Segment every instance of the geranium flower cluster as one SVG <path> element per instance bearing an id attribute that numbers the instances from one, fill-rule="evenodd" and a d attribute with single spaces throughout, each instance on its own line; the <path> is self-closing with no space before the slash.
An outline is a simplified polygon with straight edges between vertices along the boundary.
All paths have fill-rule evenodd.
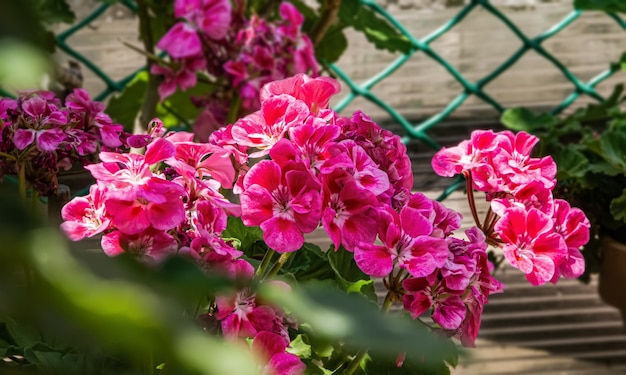
<path id="1" fill-rule="evenodd" d="M 180 20 L 162 38 L 156 46 L 169 53 L 171 62 L 152 65 L 151 74 L 162 75 L 164 79 L 159 88 L 160 98 L 164 100 L 179 88 L 184 91 L 196 85 L 199 78 L 216 86 L 208 96 L 194 99 L 196 105 L 205 109 L 196 120 L 196 132 L 205 141 L 210 132 L 220 127 L 226 122 L 229 111 L 246 114 L 259 109 L 259 90 L 266 83 L 300 73 L 319 74 L 311 41 L 300 29 L 305 19 L 294 6 L 287 2 L 280 4 L 278 21 L 271 21 L 254 14 L 249 18 L 245 17 L 243 3 L 235 2 L 234 8 L 229 0 L 176 0 L 174 7 L 175 17 Z"/>
<path id="2" fill-rule="evenodd" d="M 459 337 L 465 345 L 473 345 L 479 327 L 482 309 L 490 294 L 500 291 L 502 286 L 491 274 L 492 267 L 487 259 L 486 238 L 478 228 L 469 229 L 466 241 L 452 236 L 460 226 L 461 215 L 422 194 L 411 192 L 413 182 L 409 158 L 399 137 L 381 128 L 361 111 L 350 117 L 342 117 L 328 107 L 331 97 L 339 92 L 339 83 L 328 77 L 314 78 L 301 74 L 262 86 L 259 95 L 260 109 L 213 133 L 209 143 L 193 143 L 193 134 L 184 132 L 166 133 L 158 120 L 151 123 L 149 133 L 132 141 L 146 144 L 145 155 L 101 152 L 101 162 L 87 167 L 97 181 L 88 196 L 75 198 L 64 207 L 62 228 L 73 241 L 101 233 L 103 250 L 112 257 L 125 251 L 152 263 L 172 254 L 185 254 L 209 272 L 219 272 L 233 278 L 264 280 L 274 275 L 289 256 L 303 248 L 306 234 L 322 226 L 334 244 L 330 251 L 351 251 L 358 267 L 369 277 L 382 277 L 389 291 L 386 306 L 398 301 L 416 319 L 429 309 L 435 322 L 447 335 Z M 207 330 L 232 338 L 244 337 L 251 339 L 253 350 L 263 353 L 269 373 L 301 374 L 305 367 L 298 357 L 289 353 L 291 320 L 279 307 L 269 305 L 246 287 L 231 295 L 217 296 L 201 319 Z M 260 227 L 270 260 L 274 252 L 280 253 L 280 259 L 268 270 L 261 265 L 255 270 L 236 246 L 237 240 L 223 238 L 230 216 L 239 217 L 247 227 Z"/>
<path id="3" fill-rule="evenodd" d="M 533 158 L 530 153 L 539 138 L 524 132 L 514 133 L 507 131 L 496 133 L 489 131 L 474 131 L 469 140 L 462 141 L 458 146 L 440 150 L 433 158 L 432 165 L 436 173 L 442 176 L 464 175 L 467 181 L 468 198 L 477 224 L 487 236 L 489 243 L 503 248 L 504 256 L 511 265 L 524 273 L 531 284 L 538 285 L 548 282 L 556 283 L 561 276 L 572 278 L 580 276 L 584 271 L 584 260 L 579 248 L 589 241 L 589 222 L 582 210 L 570 206 L 566 201 L 553 198 L 552 191 L 555 185 L 556 166 L 551 157 Z M 484 221 L 480 223 L 474 203 L 473 190 L 485 192 L 490 206 Z"/>
<path id="4" fill-rule="evenodd" d="M 60 170 L 68 170 L 74 165 L 83 165 L 96 161 L 98 153 L 101 149 L 115 150 L 124 146 L 126 136 L 121 125 L 113 123 L 111 119 L 104 111 L 105 106 L 102 102 L 92 101 L 88 93 L 82 89 L 76 89 L 66 97 L 64 104 L 50 91 L 27 92 L 21 93 L 17 99 L 5 98 L 0 99 L 0 131 L 2 135 L 0 146 L 0 176 L 7 175 L 17 176 L 33 188 L 39 195 L 48 196 L 57 190 L 57 175 Z"/>

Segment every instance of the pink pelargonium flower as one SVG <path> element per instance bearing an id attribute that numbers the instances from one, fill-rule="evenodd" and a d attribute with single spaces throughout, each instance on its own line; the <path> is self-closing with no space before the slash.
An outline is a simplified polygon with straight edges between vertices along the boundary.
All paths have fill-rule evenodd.
<path id="1" fill-rule="evenodd" d="M 155 64 L 151 65 L 150 73 L 156 75 L 161 75 L 164 77 L 158 89 L 161 103 L 168 97 L 175 93 L 177 87 L 184 91 L 195 86 L 197 82 L 197 77 L 196 72 L 205 68 L 207 62 L 200 56 L 192 56 L 182 59 L 178 62 L 180 65 L 176 71 L 172 67 Z"/>
<path id="2" fill-rule="evenodd" d="M 88 115 L 91 116 L 101 112 L 105 110 L 105 104 L 101 102 L 92 100 L 87 90 L 80 88 L 76 88 L 69 94 L 65 100 L 65 104 L 67 108 L 76 111 L 83 112 L 87 112 Z"/>
<path id="3" fill-rule="evenodd" d="M 22 104 L 22 109 L 27 116 L 25 116 L 25 120 L 33 126 L 34 128 L 39 129 L 50 126 L 54 128 L 67 123 L 67 115 L 64 111 L 57 110 L 57 107 L 41 96 L 42 92 L 37 95 L 27 99 Z"/>
<path id="4" fill-rule="evenodd" d="M 321 207 L 320 184 L 310 171 L 299 163 L 293 163 L 282 168 L 278 163 L 272 160 L 263 160 L 251 168 L 246 175 L 244 181 L 244 190 L 241 196 L 242 221 L 247 225 L 260 226 L 264 234 L 264 240 L 270 248 L 282 253 L 298 250 L 304 243 L 303 233 L 310 233 L 318 227 L 321 215 Z"/>
<path id="5" fill-rule="evenodd" d="M 223 187 L 227 189 L 232 188 L 235 177 L 235 170 L 230 158 L 230 153 L 221 147 L 210 144 L 203 144 L 192 142 L 175 142 L 176 154 L 165 162 L 170 165 L 182 176 L 196 177 L 202 179 L 205 177 L 211 177 L 217 181 Z"/>
<path id="6" fill-rule="evenodd" d="M 417 318 L 429 309 L 433 309 L 432 316 L 433 320 L 443 328 L 449 330 L 455 330 L 460 327 L 466 315 L 466 308 L 461 297 L 461 291 L 452 290 L 447 288 L 442 283 L 431 285 L 426 278 L 407 278 L 402 284 L 406 292 L 403 298 L 403 303 L 404 307 L 410 314 L 413 319 Z"/>
<path id="7" fill-rule="evenodd" d="M 377 196 L 387 191 L 390 187 L 388 175 L 379 168 L 377 164 L 368 156 L 364 149 L 355 142 L 351 140 L 345 140 L 338 143 L 332 144 L 328 147 L 327 151 L 326 162 L 321 166 L 321 174 L 330 174 L 337 170 L 342 170 L 347 171 L 345 175 L 347 179 L 354 180 L 359 187 L 370 191 Z"/>
<path id="8" fill-rule="evenodd" d="M 216 317 L 221 323 L 222 331 L 225 337 L 233 339 L 240 337 L 254 337 L 259 332 L 272 330 L 277 314 L 273 308 L 267 305 L 262 305 L 258 303 L 256 295 L 248 289 L 244 289 L 231 296 L 216 296 L 216 302 L 218 310 Z"/>
<path id="9" fill-rule="evenodd" d="M 469 171 L 483 165 L 486 161 L 484 156 L 497 149 L 499 137 L 492 131 L 477 130 L 472 132 L 470 140 L 465 140 L 461 142 L 456 146 L 448 148 L 444 147 L 437 152 L 433 157 L 432 162 L 433 169 L 438 175 L 446 177 L 452 177 L 465 171 Z"/>
<path id="10" fill-rule="evenodd" d="M 178 247 L 178 243 L 171 235 L 159 230 L 149 228 L 146 230 L 136 234 L 126 234 L 118 230 L 105 234 L 101 240 L 101 245 L 106 255 L 111 257 L 119 255 L 124 252 L 129 253 L 142 260 L 149 261 L 160 261 L 169 256 L 176 254 Z"/>
<path id="11" fill-rule="evenodd" d="M 159 137 L 152 143 L 148 147 L 145 155 L 102 152 L 99 158 L 104 162 L 86 167 L 98 181 L 109 186 L 105 206 L 115 227 L 126 234 L 137 234 L 146 230 L 151 226 L 156 229 L 165 230 L 171 229 L 182 222 L 185 218 L 185 212 L 181 198 L 185 193 L 184 189 L 179 185 L 153 174 L 149 167 L 174 155 L 175 149 L 172 143 Z"/>
<path id="12" fill-rule="evenodd" d="M 79 241 L 86 237 L 91 237 L 108 229 L 110 225 L 110 218 L 107 217 L 104 202 L 104 188 L 95 184 L 90 187 L 89 194 L 85 197 L 75 197 L 62 208 L 61 214 L 64 221 L 61 225 L 61 228 L 72 241 Z"/>
<path id="13" fill-rule="evenodd" d="M 352 252 L 358 244 L 363 243 L 373 244 L 376 238 L 377 222 L 374 208 L 378 203 L 376 196 L 369 191 L 358 187 L 354 181 L 348 181 L 345 185 L 337 182 L 345 179 L 336 176 L 342 172 L 338 172 L 327 176 L 323 180 L 324 202 L 323 207 L 322 224 L 337 250 L 341 244 L 347 250 Z"/>
<path id="14" fill-rule="evenodd" d="M 554 208 L 554 202 L 551 189 L 545 187 L 543 183 L 539 181 L 534 181 L 521 186 L 512 193 L 514 194 L 506 194 L 504 198 L 496 198 L 491 201 L 491 208 L 498 216 L 503 216 L 506 209 L 513 206 L 523 207 L 527 210 L 531 208 L 535 208 L 548 215 L 552 216 Z"/>
<path id="15" fill-rule="evenodd" d="M 40 151 L 47 152 L 55 151 L 66 138 L 66 136 L 62 129 L 58 128 L 52 128 L 50 129 L 37 130 L 31 129 L 18 129 L 15 131 L 13 141 L 17 149 L 23 150 L 35 141 L 37 147 Z"/>
<path id="16" fill-rule="evenodd" d="M 407 270 L 413 277 L 426 277 L 445 264 L 448 258 L 448 246 L 444 238 L 435 238 L 430 236 L 433 230 L 433 223 L 416 209 L 406 206 L 398 213 L 390 208 L 380 214 L 378 235 L 383 245 L 368 244 L 362 243 L 357 246 L 354 251 L 354 259 L 361 270 L 370 276 L 379 277 L 385 277 L 392 271 L 395 263 L 401 268 Z"/>
<path id="17" fill-rule="evenodd" d="M 499 235 L 501 240 L 505 243 L 503 248 L 505 257 L 512 266 L 522 271 L 532 285 L 541 285 L 552 279 L 558 266 L 567 255 L 567 246 L 562 236 L 554 232 L 554 225 L 551 217 L 534 208 L 527 211 L 520 207 L 509 207 L 502 217 L 496 224 L 494 228 Z"/>
<path id="18" fill-rule="evenodd" d="M 264 365 L 263 371 L 263 375 L 296 375 L 305 374 L 306 366 L 297 355 L 286 352 L 287 346 L 283 339 L 280 335 L 267 331 L 262 331 L 255 336 L 252 345 L 252 349 L 253 353 L 257 354 Z"/>
<path id="19" fill-rule="evenodd" d="M 185 22 L 178 22 L 165 34 L 157 44 L 157 47 L 169 53 L 172 57 L 177 58 L 187 57 L 197 55 L 202 52 L 202 43 L 198 32 L 203 32 L 210 38 L 214 40 L 219 40 L 225 37 L 231 22 L 231 5 L 229 0 L 176 0 L 174 7 L 174 13 L 177 18 L 183 18 Z"/>
<path id="20" fill-rule="evenodd" d="M 542 158 L 531 158 L 530 154 L 534 146 L 539 140 L 537 137 L 522 131 L 516 134 L 509 131 L 498 132 L 500 137 L 499 148 L 494 154 L 492 160 L 494 167 L 503 178 L 510 190 L 514 190 L 515 188 L 536 181 L 540 181 L 547 189 L 551 189 L 555 186 L 556 165 L 550 156 Z"/>
<path id="21" fill-rule="evenodd" d="M 309 108 L 311 112 L 316 115 L 323 109 L 327 108 L 331 97 L 340 92 L 341 88 L 340 84 L 332 78 L 328 77 L 322 77 L 312 78 L 304 74 L 295 74 L 297 75 L 284 79 L 271 82 L 262 87 L 259 94 L 261 103 L 273 96 L 285 94 L 297 99 L 302 100 Z"/>
<path id="22" fill-rule="evenodd" d="M 561 235 L 564 240 L 568 250 L 567 254 L 557 269 L 551 282 L 555 283 L 561 275 L 568 278 L 576 278 L 582 275 L 585 269 L 585 261 L 579 247 L 586 245 L 590 237 L 590 225 L 589 221 L 582 210 L 570 206 L 567 201 L 560 199 L 554 199 L 555 206 L 553 220 L 554 220 L 555 232 Z"/>
<path id="23" fill-rule="evenodd" d="M 243 146 L 254 147 L 260 151 L 249 154 L 254 159 L 268 154 L 272 146 L 285 137 L 291 128 L 302 125 L 310 114 L 309 110 L 303 101 L 297 100 L 290 96 L 281 94 L 269 98 L 263 101 L 260 110 L 241 119 L 234 124 L 231 131 L 234 140 Z"/>

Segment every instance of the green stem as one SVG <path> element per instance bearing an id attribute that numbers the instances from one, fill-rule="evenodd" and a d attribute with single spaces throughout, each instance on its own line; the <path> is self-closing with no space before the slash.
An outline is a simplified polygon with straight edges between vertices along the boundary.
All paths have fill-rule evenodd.
<path id="1" fill-rule="evenodd" d="M 360 366 L 360 364 L 367 354 L 368 350 L 367 348 L 362 350 L 357 353 L 357 354 L 352 360 L 344 372 L 344 375 L 349 375 L 353 374 L 356 369 Z"/>
<path id="2" fill-rule="evenodd" d="M 316 47 L 321 42 L 328 31 L 337 21 L 338 17 L 339 9 L 341 5 L 341 0 L 324 0 L 323 3 L 323 9 L 321 14 L 317 22 L 311 31 L 310 36 L 312 42 Z"/>
<path id="3" fill-rule="evenodd" d="M 138 128 L 146 131 L 149 121 L 156 116 L 156 109 L 159 99 L 158 89 L 160 82 L 160 77 L 149 74 L 146 88 L 138 121 L 139 121 Z M 139 21 L 140 35 L 146 51 L 147 55 L 155 55 L 155 45 L 152 33 L 152 29 L 150 23 L 149 7 L 146 0 L 138 0 L 137 2 Z M 146 57 L 146 69 L 149 73 L 151 67 L 154 62 L 151 57 Z"/>
<path id="4" fill-rule="evenodd" d="M 465 173 L 466 183 L 466 189 L 467 193 L 468 201 L 474 221 L 478 228 L 482 230 L 483 229 L 479 220 L 473 190 L 473 181 L 471 172 Z"/>
<path id="5" fill-rule="evenodd" d="M 241 97 L 237 94 L 235 94 L 235 97 L 231 103 L 227 117 L 227 121 L 226 124 L 233 124 L 238 118 L 239 111 L 242 103 L 242 101 Z"/>
<path id="6" fill-rule="evenodd" d="M 16 159 L 15 156 L 2 152 L 0 152 L 0 156 L 6 157 L 7 158 L 13 161 L 17 160 Z"/>
<path id="7" fill-rule="evenodd" d="M 293 253 L 289 252 L 286 252 L 288 253 L 283 253 L 278 260 L 269 271 L 266 276 L 265 279 L 270 278 L 276 276 L 282 267 L 287 261 L 291 255 Z"/>
<path id="8" fill-rule="evenodd" d="M 18 189 L 20 197 L 24 202 L 26 199 L 26 177 L 25 175 L 26 171 L 26 167 L 24 163 L 23 162 L 19 162 L 17 163 L 18 175 Z"/>
<path id="9" fill-rule="evenodd" d="M 258 277 L 262 277 L 270 262 L 275 252 L 274 250 L 268 249 L 265 254 L 256 272 L 256 276 Z"/>

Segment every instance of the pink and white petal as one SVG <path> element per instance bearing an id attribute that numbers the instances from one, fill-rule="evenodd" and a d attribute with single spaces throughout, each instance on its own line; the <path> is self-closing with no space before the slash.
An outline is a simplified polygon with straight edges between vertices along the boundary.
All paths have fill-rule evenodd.
<path id="1" fill-rule="evenodd" d="M 578 248 L 574 247 L 568 247 L 568 255 L 566 259 L 560 264 L 559 268 L 562 275 L 567 278 L 577 278 L 583 274 L 585 270 L 585 261 L 584 257 Z"/>
<path id="2" fill-rule="evenodd" d="M 282 173 L 280 167 L 276 162 L 269 160 L 262 160 L 251 168 L 246 174 L 244 181 L 244 190 L 255 184 L 265 188 L 268 192 L 273 192 L 278 189 L 282 179 Z"/>
<path id="3" fill-rule="evenodd" d="M 169 141 L 165 139 L 161 138 L 156 138 L 147 148 L 145 155 L 145 164 L 152 165 L 158 163 L 172 157 L 176 154 L 176 147 Z"/>
<path id="4" fill-rule="evenodd" d="M 35 130 L 31 129 L 17 129 L 14 134 L 13 141 L 16 147 L 20 150 L 24 149 L 31 144 L 32 144 L 35 139 L 35 134 L 36 134 Z"/>
<path id="5" fill-rule="evenodd" d="M 245 190 L 240 196 L 241 208 L 241 217 L 245 225 L 252 226 L 257 226 L 273 217 L 273 209 L 274 203 L 271 194 L 264 188 L 259 185 L 252 185 Z"/>
<path id="6" fill-rule="evenodd" d="M 155 229 L 164 230 L 172 229 L 183 222 L 185 218 L 185 209 L 181 200 L 177 200 L 175 201 L 167 202 L 158 204 L 154 203 L 149 204 L 147 208 L 147 214 L 149 222 Z"/>
<path id="7" fill-rule="evenodd" d="M 38 132 L 36 139 L 37 146 L 39 150 L 46 151 L 55 151 L 63 140 L 66 138 L 65 133 L 61 129 L 57 128 L 52 129 L 44 130 Z"/>
<path id="8" fill-rule="evenodd" d="M 112 257 L 119 255 L 125 252 L 125 249 L 121 245 L 120 237 L 122 237 L 122 233 L 118 231 L 115 231 L 104 235 L 101 240 L 101 245 L 104 252 L 107 256 Z"/>
<path id="9" fill-rule="evenodd" d="M 122 232 L 126 234 L 137 234 L 147 229 L 150 225 L 149 219 L 144 206 L 135 201 L 127 201 L 112 199 L 108 199 L 105 203 L 106 210 L 112 216 L 112 224 L 118 228 Z"/>
<path id="10" fill-rule="evenodd" d="M 264 233 L 263 237 L 267 245 L 272 249 L 280 253 L 291 252 L 295 251 L 301 248 L 304 243 L 304 237 L 302 232 L 293 221 L 279 217 L 274 217 L 264 222 L 260 226 Z"/>
<path id="11" fill-rule="evenodd" d="M 158 48 L 167 52 L 174 58 L 181 58 L 196 55 L 202 53 L 202 46 L 201 41 L 195 29 L 191 26 L 185 23 L 179 22 L 172 27 L 161 39 L 157 44 Z"/>
<path id="12" fill-rule="evenodd" d="M 204 7 L 204 18 L 200 26 L 207 34 L 211 39 L 218 40 L 222 39 L 225 37 L 231 22 L 231 4 L 229 0 L 206 0 Z"/>
<path id="13" fill-rule="evenodd" d="M 254 338 L 252 344 L 252 351 L 258 355 L 261 356 L 264 361 L 269 361 L 271 357 L 277 354 L 284 353 L 287 347 L 287 345 L 281 336 L 275 333 L 267 331 L 260 331 Z"/>
<path id="14" fill-rule="evenodd" d="M 536 256 L 533 262 L 533 271 L 525 275 L 530 284 L 535 286 L 542 285 L 546 283 L 552 279 L 555 273 L 555 265 L 553 259 L 547 256 Z"/>
<path id="15" fill-rule="evenodd" d="M 264 375 L 299 375 L 304 374 L 306 369 L 306 365 L 302 362 L 298 356 L 290 353 L 280 353 L 273 356 L 270 360 L 264 372 Z"/>
<path id="16" fill-rule="evenodd" d="M 354 259 L 358 267 L 365 273 L 374 277 L 384 277 L 390 274 L 393 269 L 393 257 L 387 248 L 383 246 L 360 244 L 354 250 Z"/>
<path id="17" fill-rule="evenodd" d="M 459 328 L 466 316 L 466 308 L 463 302 L 459 296 L 452 296 L 440 301 L 436 302 L 432 317 L 435 322 L 445 329 L 452 330 Z"/>

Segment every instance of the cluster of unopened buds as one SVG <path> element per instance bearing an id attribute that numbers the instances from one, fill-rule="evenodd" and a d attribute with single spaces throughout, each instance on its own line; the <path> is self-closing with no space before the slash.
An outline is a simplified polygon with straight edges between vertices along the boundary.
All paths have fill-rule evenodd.
<path id="1" fill-rule="evenodd" d="M 483 130 L 473 132 L 470 139 L 463 141 L 457 146 L 441 150 L 433 157 L 432 166 L 437 174 L 450 177 L 462 173 L 467 183 L 468 200 L 476 223 L 486 236 L 489 244 L 502 248 L 506 259 L 511 265 L 524 273 L 531 284 L 538 285 L 548 282 L 556 283 L 560 277 L 577 278 L 585 271 L 585 261 L 579 249 L 589 241 L 589 222 L 582 210 L 570 206 L 567 201 L 554 198 L 552 192 L 556 184 L 556 165 L 550 156 L 535 158 L 530 155 L 539 138 L 524 132 L 514 133 L 508 131 L 496 132 Z M 484 192 L 490 205 L 483 222 L 479 220 L 473 194 L 474 190 Z"/>
<path id="2" fill-rule="evenodd" d="M 232 6 L 230 0 L 176 0 L 174 10 L 175 17 L 180 20 L 163 37 L 156 46 L 167 52 L 171 59 L 152 66 L 151 73 L 165 77 L 158 90 L 162 101 L 172 94 L 179 88 L 184 91 L 195 86 L 200 75 L 204 81 L 219 86 L 206 96 L 194 98 L 194 103 L 204 109 L 196 121 L 196 131 L 205 141 L 210 132 L 224 125 L 229 112 L 248 114 L 259 108 L 259 89 L 267 83 L 299 73 L 319 74 L 311 40 L 300 30 L 305 19 L 292 4 L 285 2 L 280 4 L 278 21 L 270 21 L 255 14 L 247 18 L 241 5 Z"/>
<path id="3" fill-rule="evenodd" d="M 123 131 L 122 125 L 114 124 L 109 116 L 104 112 L 105 106 L 102 102 L 92 101 L 86 90 L 76 89 L 66 97 L 65 104 L 50 91 L 23 92 L 16 99 L 6 98 L 0 99 L 0 131 L 2 135 L 0 146 L 0 176 L 9 175 L 18 176 L 40 195 L 47 196 L 56 192 L 58 171 L 70 169 L 74 165 L 81 166 L 96 161 L 100 149 L 117 150 L 124 146 L 127 135 Z"/>

